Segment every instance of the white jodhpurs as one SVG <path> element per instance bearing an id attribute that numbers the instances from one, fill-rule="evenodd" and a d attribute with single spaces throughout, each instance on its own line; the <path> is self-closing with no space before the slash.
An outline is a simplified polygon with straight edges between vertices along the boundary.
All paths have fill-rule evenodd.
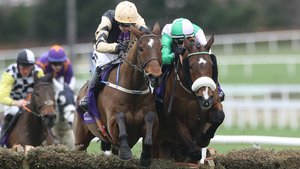
<path id="1" fill-rule="evenodd" d="M 16 106 L 4 106 L 4 116 L 8 115 L 9 114 L 14 115 L 12 116 L 16 115 L 20 108 Z"/>
<path id="2" fill-rule="evenodd" d="M 95 58 L 95 60 L 93 60 L 96 67 L 100 67 L 114 60 L 115 60 L 117 61 L 113 62 L 115 63 L 119 63 L 120 61 L 120 60 L 116 60 L 119 57 L 118 56 L 117 54 L 106 53 L 102 53 L 98 52 L 95 50 L 94 50 L 93 54 Z"/>

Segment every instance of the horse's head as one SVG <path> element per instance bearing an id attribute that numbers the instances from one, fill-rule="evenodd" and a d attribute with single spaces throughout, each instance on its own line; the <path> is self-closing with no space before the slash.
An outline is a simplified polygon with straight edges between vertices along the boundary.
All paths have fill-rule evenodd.
<path id="1" fill-rule="evenodd" d="M 43 120 L 47 127 L 53 127 L 54 123 L 56 119 L 56 115 L 55 106 L 56 106 L 55 101 L 55 93 L 54 89 L 52 85 L 52 75 L 46 75 L 45 77 L 39 78 L 35 75 L 35 80 L 34 78 L 35 84 L 31 98 L 30 105 L 32 112 L 38 114 Z"/>
<path id="2" fill-rule="evenodd" d="M 143 33 L 132 26 L 131 31 L 137 36 L 136 49 L 137 60 L 136 60 L 138 67 L 142 70 L 144 74 L 148 79 L 149 80 L 152 87 L 156 87 L 159 86 L 159 77 L 160 77 L 162 73 L 161 68 L 162 61 L 161 54 L 162 56 L 161 51 L 162 45 L 160 39 L 160 27 L 158 23 L 156 23 L 153 28 L 152 33 L 146 34 L 148 33 Z"/>
<path id="3" fill-rule="evenodd" d="M 209 51 L 214 41 L 214 36 L 212 35 L 205 46 L 199 46 L 195 43 L 195 39 L 189 39 L 191 40 L 185 39 L 184 44 L 187 50 L 183 56 L 183 60 L 182 61 L 184 76 L 186 80 L 187 85 L 191 87 L 191 89 L 195 94 L 198 98 L 199 103 L 202 109 L 205 110 L 209 109 L 213 104 L 216 95 L 216 85 L 212 78 L 212 69 L 213 63 L 210 56 Z"/>
<path id="4" fill-rule="evenodd" d="M 68 119 L 73 117 L 76 110 L 75 101 L 75 95 L 73 91 L 69 86 L 69 85 L 65 83 L 63 84 L 59 83 L 56 79 L 53 79 L 54 89 L 55 87 L 56 98 L 59 115 L 59 120 L 63 121 L 68 120 Z"/>

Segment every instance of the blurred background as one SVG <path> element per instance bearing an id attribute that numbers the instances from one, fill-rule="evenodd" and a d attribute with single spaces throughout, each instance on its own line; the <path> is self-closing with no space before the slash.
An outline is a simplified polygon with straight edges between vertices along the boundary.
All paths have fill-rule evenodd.
<path id="1" fill-rule="evenodd" d="M 218 58 L 219 74 L 219 79 L 227 98 L 223 102 L 226 119 L 217 134 L 234 135 L 259 135 L 278 136 L 299 137 L 300 121 L 300 21 L 300 0 L 255 0 L 249 1 L 241 0 L 141 0 L 134 0 L 140 14 L 145 20 L 147 25 L 151 28 L 155 22 L 159 22 L 161 27 L 179 17 L 184 17 L 189 19 L 194 23 L 200 26 L 208 37 L 214 33 L 216 38 L 212 50 Z M 93 0 L 0 0 L 0 69 L 3 71 L 7 65 L 15 61 L 17 52 L 23 48 L 31 48 L 38 57 L 52 45 L 57 44 L 63 45 L 73 63 L 77 81 L 77 90 L 90 76 L 90 55 L 92 51 L 92 42 L 94 38 L 94 33 L 101 19 L 101 15 L 108 9 L 113 9 L 121 1 Z M 219 144 L 211 144 L 218 148 Z"/>

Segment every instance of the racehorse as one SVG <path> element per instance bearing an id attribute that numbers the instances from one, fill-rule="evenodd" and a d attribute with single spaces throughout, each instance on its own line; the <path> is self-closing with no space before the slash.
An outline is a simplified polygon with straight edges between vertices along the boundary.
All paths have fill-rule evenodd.
<path id="1" fill-rule="evenodd" d="M 70 88 L 68 84 L 64 83 L 64 84 L 59 83 L 54 77 L 53 79 L 53 83 L 55 91 L 55 98 L 57 102 L 57 117 L 58 117 L 52 129 L 53 134 L 55 142 L 56 143 L 66 145 L 71 148 L 73 148 L 75 139 L 73 133 L 72 124 L 76 110 L 75 96 L 74 91 Z"/>
<path id="2" fill-rule="evenodd" d="M 212 79 L 212 67 L 213 63 L 210 56 L 209 51 L 214 41 L 214 36 L 212 36 L 204 47 L 195 43 L 195 39 L 185 39 L 184 43 L 186 50 L 182 57 L 179 57 L 174 63 L 172 69 L 170 69 L 169 74 L 166 78 L 165 85 L 165 91 L 162 95 L 163 103 L 159 102 L 157 98 L 156 104 L 159 121 L 159 128 L 156 145 L 155 145 L 153 154 L 155 158 L 169 159 L 181 162 L 186 161 L 194 162 L 201 159 L 201 148 L 206 147 L 214 136 L 215 132 L 224 119 L 223 107 L 220 101 L 215 83 Z"/>
<path id="3" fill-rule="evenodd" d="M 149 83 L 154 86 L 158 85 L 159 76 L 161 75 L 161 65 L 162 61 L 161 56 L 160 27 L 156 23 L 151 33 L 144 34 L 131 26 L 131 38 L 128 51 L 125 55 L 121 56 L 122 64 L 112 70 L 108 76 L 104 86 L 96 97 L 97 99 L 96 108 L 99 113 L 97 118 L 97 114 L 85 113 L 84 116 L 90 116 L 86 119 L 94 118 L 95 122 L 83 125 L 83 121 L 76 112 L 74 120 L 75 145 L 82 145 L 81 149 L 85 150 L 89 144 L 92 138 L 96 136 L 106 142 L 110 143 L 118 148 L 118 155 L 120 159 L 127 160 L 132 158 L 132 154 L 131 149 L 142 136 L 143 140 L 140 161 L 141 166 L 149 166 L 151 163 L 151 154 L 153 143 L 155 139 L 158 127 L 158 120 L 155 108 L 154 99 L 154 95 L 151 93 Z M 77 102 L 85 95 L 87 88 L 86 84 L 79 92 Z"/>
<path id="4" fill-rule="evenodd" d="M 20 145 L 25 148 L 25 145 L 38 146 L 42 145 L 47 138 L 51 138 L 49 130 L 54 124 L 56 117 L 55 106 L 55 93 L 52 84 L 52 75 L 48 75 L 39 79 L 35 73 L 34 79 L 35 84 L 30 100 L 29 104 L 23 108 L 22 107 L 15 117 L 15 118 L 19 118 L 15 121 L 15 125 L 9 134 L 7 140 L 6 144 L 7 148 L 11 148 L 15 145 Z M 49 139 L 47 144 L 52 144 L 51 139 Z"/>

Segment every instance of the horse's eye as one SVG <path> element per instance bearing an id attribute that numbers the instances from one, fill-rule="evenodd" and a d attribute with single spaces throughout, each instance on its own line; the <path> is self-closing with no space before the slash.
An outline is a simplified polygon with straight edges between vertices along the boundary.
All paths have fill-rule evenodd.
<path id="1" fill-rule="evenodd" d="M 142 52 L 143 52 L 143 48 L 141 47 L 139 47 L 139 51 Z"/>

